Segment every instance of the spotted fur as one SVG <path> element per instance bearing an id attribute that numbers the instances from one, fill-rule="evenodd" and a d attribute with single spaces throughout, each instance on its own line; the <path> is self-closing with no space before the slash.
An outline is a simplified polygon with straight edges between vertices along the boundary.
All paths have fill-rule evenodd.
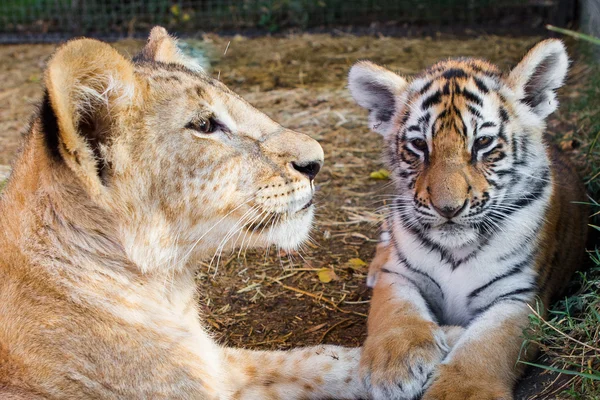
<path id="1" fill-rule="evenodd" d="M 415 399 L 423 394 L 423 399 L 473 400 L 512 399 L 512 388 L 520 373 L 516 365 L 522 342 L 522 332 L 528 325 L 529 306 L 536 307 L 536 299 L 545 305 L 562 290 L 574 270 L 581 267 L 586 235 L 587 215 L 584 188 L 568 161 L 550 145 L 544 135 L 546 117 L 557 108 L 556 91 L 563 83 L 568 67 L 567 53 L 559 40 L 542 41 L 507 75 L 486 61 L 475 59 L 455 59 L 439 62 L 409 82 L 386 69 L 364 61 L 353 66 L 348 85 L 357 102 L 370 111 L 370 127 L 384 135 L 387 161 L 395 184 L 396 195 L 387 218 L 387 229 L 369 274 L 369 284 L 374 287 L 366 341 L 361 362 L 362 375 L 375 399 Z M 463 329 L 455 344 L 447 343 L 444 326 L 456 326 Z M 536 351 L 526 348 L 521 357 L 530 358 Z"/>
<path id="2" fill-rule="evenodd" d="M 329 398 L 358 399 L 365 395 L 357 373 L 360 349 L 320 346 L 285 351 L 254 351 L 221 347 L 209 336 L 199 315 L 194 265 L 235 247 L 258 247 L 272 244 L 293 249 L 306 238 L 313 216 L 313 179 L 323 162 L 323 151 L 317 142 L 305 135 L 285 129 L 179 55 L 174 40 L 161 28 L 154 28 L 142 53 L 132 63 L 106 44 L 86 38 L 72 41 L 59 48 L 48 64 L 45 76 L 46 95 L 26 137 L 0 202 L 0 399 L 304 399 Z"/>

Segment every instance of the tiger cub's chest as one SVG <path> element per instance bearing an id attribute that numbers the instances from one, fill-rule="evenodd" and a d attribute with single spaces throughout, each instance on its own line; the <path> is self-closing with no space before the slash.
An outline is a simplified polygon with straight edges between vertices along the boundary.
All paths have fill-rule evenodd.
<path id="1" fill-rule="evenodd" d="M 448 255 L 417 245 L 412 241 L 401 241 L 395 240 L 394 251 L 386 268 L 405 276 L 410 283 L 416 287 L 425 300 L 434 318 L 441 324 L 466 326 L 478 315 L 492 307 L 501 300 L 530 301 L 535 294 L 534 248 L 527 242 L 517 242 L 512 246 L 506 243 L 502 246 L 489 246 L 478 251 L 458 262 Z"/>

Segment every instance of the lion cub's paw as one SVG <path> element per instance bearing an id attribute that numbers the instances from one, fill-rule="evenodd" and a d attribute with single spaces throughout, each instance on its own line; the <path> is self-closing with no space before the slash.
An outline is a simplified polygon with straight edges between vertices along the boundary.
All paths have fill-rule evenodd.
<path id="1" fill-rule="evenodd" d="M 423 321 L 420 325 L 413 326 L 391 330 L 381 335 L 374 335 L 368 337 L 363 348 L 360 365 L 360 373 L 367 389 L 374 400 L 394 400 L 417 399 L 429 384 L 436 368 L 448 351 L 443 331 L 436 324 Z"/>

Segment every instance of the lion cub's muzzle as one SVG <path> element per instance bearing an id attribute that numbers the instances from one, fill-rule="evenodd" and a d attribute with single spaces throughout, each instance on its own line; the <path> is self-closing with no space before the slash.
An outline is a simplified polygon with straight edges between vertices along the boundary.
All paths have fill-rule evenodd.
<path id="1" fill-rule="evenodd" d="M 262 146 L 265 153 L 271 159 L 278 160 L 281 169 L 261 186 L 257 195 L 257 201 L 263 210 L 273 213 L 292 215 L 311 207 L 314 191 L 313 181 L 321 169 L 324 162 L 324 153 L 319 143 L 306 135 L 289 130 L 283 130 L 280 134 L 274 135 L 264 142 Z"/>

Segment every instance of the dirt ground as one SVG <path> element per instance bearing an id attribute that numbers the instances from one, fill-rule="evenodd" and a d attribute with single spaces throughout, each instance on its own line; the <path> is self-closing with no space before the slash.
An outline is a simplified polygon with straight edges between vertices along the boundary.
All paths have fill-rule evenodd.
<path id="1" fill-rule="evenodd" d="M 253 39 L 206 36 L 203 43 L 212 59 L 212 75 L 219 78 L 256 106 L 287 127 L 307 133 L 319 141 L 325 150 L 326 164 L 317 179 L 318 192 L 316 225 L 310 242 L 297 253 L 252 252 L 222 256 L 217 270 L 216 262 L 203 264 L 197 280 L 204 300 L 202 310 L 216 337 L 224 344 L 253 348 L 278 349 L 322 343 L 332 343 L 354 346 L 360 345 L 367 335 L 365 325 L 370 293 L 365 284 L 367 265 L 373 254 L 378 235 L 379 210 L 390 188 L 389 181 L 372 179 L 369 174 L 383 168 L 380 158 L 382 142 L 379 136 L 367 130 L 366 113 L 354 104 L 345 88 L 348 67 L 358 59 L 370 59 L 406 75 L 411 75 L 442 58 L 453 56 L 477 56 L 486 58 L 506 69 L 513 65 L 539 37 L 511 38 L 490 36 L 458 39 L 440 37 L 416 39 L 315 35 L 301 35 L 282 38 L 265 37 Z M 0 164 L 9 164 L 18 147 L 19 138 L 41 96 L 41 71 L 55 45 L 12 45 L 0 47 Z M 578 97 L 580 77 L 586 72 L 584 67 L 574 63 L 570 83 L 561 95 L 564 104 L 548 125 L 568 151 L 572 149 L 575 116 L 569 111 L 569 102 Z M 124 41 L 115 45 L 124 52 L 134 55 L 142 42 Z M 537 398 L 556 398 L 542 394 Z"/>

